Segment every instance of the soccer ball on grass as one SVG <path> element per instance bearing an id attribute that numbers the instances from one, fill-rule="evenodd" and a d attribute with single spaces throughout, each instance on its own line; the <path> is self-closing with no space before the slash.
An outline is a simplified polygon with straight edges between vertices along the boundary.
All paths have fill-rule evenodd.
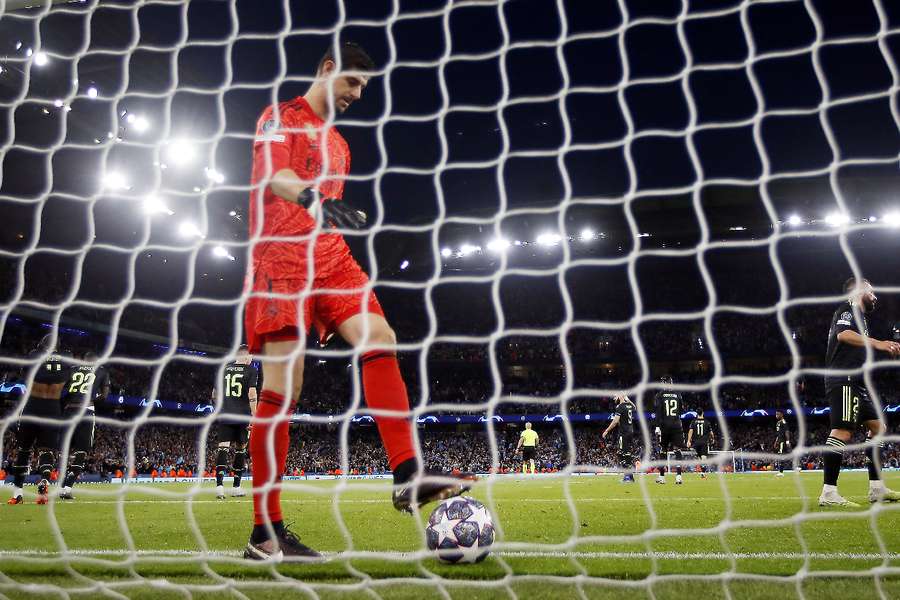
<path id="1" fill-rule="evenodd" d="M 439 560 L 448 563 L 476 563 L 484 560 L 490 552 L 490 547 L 494 540 L 494 529 L 491 516 L 485 506 L 477 500 L 466 497 L 455 497 L 443 501 L 433 510 L 426 527 L 426 537 L 428 548 L 436 553 Z"/>

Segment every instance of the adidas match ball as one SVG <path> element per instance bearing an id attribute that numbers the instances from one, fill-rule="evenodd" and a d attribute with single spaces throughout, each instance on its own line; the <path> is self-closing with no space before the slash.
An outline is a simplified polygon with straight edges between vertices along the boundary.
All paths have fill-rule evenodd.
<path id="1" fill-rule="evenodd" d="M 490 552 L 490 547 L 494 540 L 494 528 L 490 514 L 484 505 L 475 499 L 464 497 L 457 497 L 442 501 L 431 514 L 426 529 L 426 537 L 428 548 L 436 553 L 439 560 L 448 563 L 476 563 L 482 561 Z"/>

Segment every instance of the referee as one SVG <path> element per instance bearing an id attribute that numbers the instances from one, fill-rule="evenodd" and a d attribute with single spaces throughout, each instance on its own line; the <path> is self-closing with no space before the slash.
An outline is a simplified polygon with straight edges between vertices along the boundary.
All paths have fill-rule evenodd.
<path id="1" fill-rule="evenodd" d="M 538 434 L 532 430 L 532 423 L 525 423 L 525 429 L 521 432 L 516 449 L 517 454 L 521 448 L 523 453 L 522 466 L 522 473 L 527 475 L 529 463 L 530 464 L 531 474 L 535 474 L 535 463 L 534 459 L 536 454 L 536 446 L 539 440 Z"/>

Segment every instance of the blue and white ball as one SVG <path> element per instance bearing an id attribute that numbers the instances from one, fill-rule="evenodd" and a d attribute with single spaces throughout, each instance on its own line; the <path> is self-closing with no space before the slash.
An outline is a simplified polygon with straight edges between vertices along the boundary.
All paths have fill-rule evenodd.
<path id="1" fill-rule="evenodd" d="M 449 563 L 476 563 L 484 560 L 490 552 L 490 548 L 493 543 L 495 534 L 491 515 L 483 504 L 474 499 L 466 497 L 457 497 L 442 501 L 431 514 L 426 529 L 427 548 L 435 552 L 441 561 Z"/>

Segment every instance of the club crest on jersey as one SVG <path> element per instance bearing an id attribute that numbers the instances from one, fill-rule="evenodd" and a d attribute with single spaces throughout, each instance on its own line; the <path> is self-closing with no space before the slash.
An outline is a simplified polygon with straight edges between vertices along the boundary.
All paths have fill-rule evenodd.
<path id="1" fill-rule="evenodd" d="M 262 124 L 261 129 L 262 133 L 270 133 L 275 130 L 277 125 L 275 119 L 270 119 Z"/>
<path id="2" fill-rule="evenodd" d="M 310 141 L 313 142 L 317 141 L 318 134 L 317 129 L 310 124 L 307 123 L 304 127 L 304 132 Z"/>

